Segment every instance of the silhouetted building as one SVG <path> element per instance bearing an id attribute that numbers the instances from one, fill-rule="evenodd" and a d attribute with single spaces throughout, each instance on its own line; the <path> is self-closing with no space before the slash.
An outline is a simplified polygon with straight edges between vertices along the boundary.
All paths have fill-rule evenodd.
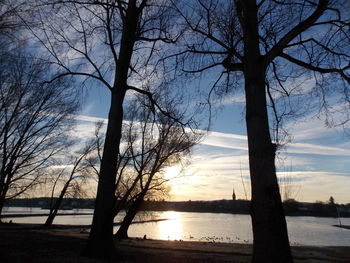
<path id="1" fill-rule="evenodd" d="M 233 186 L 233 188 L 232 199 L 235 200 L 236 200 L 236 196 L 235 191 Z"/>

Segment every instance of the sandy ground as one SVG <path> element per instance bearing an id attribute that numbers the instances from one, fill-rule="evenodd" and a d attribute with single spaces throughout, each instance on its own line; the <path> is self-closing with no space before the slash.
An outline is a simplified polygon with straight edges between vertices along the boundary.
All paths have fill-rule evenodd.
<path id="1" fill-rule="evenodd" d="M 0 262 L 65 262 L 101 262 L 80 256 L 80 253 L 86 242 L 88 235 L 82 228 L 71 228 L 68 226 L 57 226 L 50 228 L 45 228 L 40 225 L 10 224 L 0 224 Z M 251 245 L 219 243 L 189 242 L 130 239 L 116 242 L 116 259 L 112 262 L 150 262 L 155 263 L 160 262 L 171 263 L 179 262 L 189 263 L 196 262 L 200 263 L 205 262 L 251 262 Z M 350 247 L 304 247 L 293 247 L 292 250 L 295 262 L 311 263 L 312 262 L 337 262 L 350 263 Z"/>

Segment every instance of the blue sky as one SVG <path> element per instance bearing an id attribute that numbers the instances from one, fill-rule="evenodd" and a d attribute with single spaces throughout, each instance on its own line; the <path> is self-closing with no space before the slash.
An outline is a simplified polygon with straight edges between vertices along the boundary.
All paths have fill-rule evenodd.
<path id="1" fill-rule="evenodd" d="M 332 195 L 338 203 L 350 203 L 349 189 L 350 185 L 349 161 L 350 155 L 350 141 L 341 127 L 331 129 L 325 126 L 323 117 L 313 117 L 314 113 L 310 112 L 308 115 L 296 122 L 290 122 L 285 125 L 292 138 L 292 142 L 279 152 L 276 162 L 280 181 L 282 194 L 287 193 L 287 197 L 303 201 L 313 202 L 317 200 L 327 201 Z M 237 96 L 226 100 L 216 112 L 212 125 L 211 131 L 201 143 L 196 146 L 191 158 L 191 163 L 183 172 L 182 176 L 171 181 L 172 190 L 170 200 L 208 200 L 231 199 L 233 187 L 238 199 L 249 199 L 250 191 L 248 157 L 244 117 L 244 103 Z M 79 137 L 88 136 L 94 129 L 94 122 L 99 119 L 107 119 L 109 104 L 109 93 L 104 89 L 91 89 L 85 98 L 82 108 L 81 115 L 77 116 L 78 121 L 77 133 Z M 169 177 L 177 175 L 179 170 L 176 166 L 168 171 Z"/>
<path id="2" fill-rule="evenodd" d="M 312 73 L 300 75 L 300 71 L 281 60 L 277 61 L 280 68 L 279 73 L 288 77 L 283 77 L 283 84 L 292 94 L 285 105 L 286 96 L 279 92 L 273 92 L 272 97 L 278 102 L 277 109 L 283 110 L 291 105 L 298 114 L 303 112 L 303 117 L 296 122 L 286 121 L 284 125 L 293 140 L 279 153 L 276 162 L 281 183 L 282 194 L 288 192 L 288 197 L 303 201 L 328 200 L 331 195 L 340 203 L 350 202 L 349 188 L 350 184 L 349 164 L 350 150 L 349 137 L 345 136 L 341 127 L 330 129 L 325 126 L 323 117 L 318 118 L 313 106 L 322 95 L 316 84 L 322 83 L 321 79 L 330 86 L 324 88 L 331 96 L 327 102 L 337 106 L 338 97 L 332 96 L 338 91 L 342 97 L 343 91 L 337 79 L 317 78 Z M 243 81 L 241 73 L 230 75 L 230 90 L 235 84 L 238 88 L 225 94 L 224 78 L 220 80 L 218 86 L 225 97 L 219 102 L 221 107 L 217 110 L 211 126 L 211 133 L 195 148 L 192 158 L 192 164 L 184 171 L 184 175 L 172 182 L 172 200 L 198 200 L 231 199 L 233 187 L 238 198 L 249 198 L 250 193 L 247 145 L 244 117 L 244 97 L 240 90 Z M 62 59 L 59 64 L 64 63 L 71 71 L 82 70 L 95 74 L 95 64 L 106 80 L 112 82 L 115 62 L 109 48 L 105 48 L 106 42 L 101 30 L 91 30 L 97 26 L 105 26 L 93 12 L 85 12 L 89 9 L 82 9 L 81 16 L 74 15 L 75 9 L 70 9 L 68 5 L 54 16 L 50 13 L 46 16 L 39 16 L 48 24 L 45 33 L 38 28 L 37 36 L 46 44 L 46 48 L 60 48 L 49 52 Z M 108 90 L 100 87 L 101 83 L 86 81 L 85 95 L 81 111 L 77 117 L 80 121 L 75 136 L 86 139 L 94 130 L 94 122 L 98 119 L 107 119 L 110 101 Z M 129 78 L 130 85 L 157 88 L 160 84 L 171 82 L 172 78 L 173 61 L 170 59 L 166 69 L 170 71 L 169 76 L 162 71 L 153 73 L 152 65 L 158 58 L 154 56 L 155 61 L 148 61 L 146 53 L 150 51 L 148 44 L 140 43 L 132 62 L 141 73 Z M 221 74 L 222 68 L 218 66 L 204 72 L 194 80 L 194 76 L 181 79 L 176 79 L 176 83 L 170 83 L 172 90 L 178 88 L 188 93 L 194 92 L 191 86 L 196 85 L 203 93 L 207 92 Z M 212 62 L 211 60 L 197 57 L 193 60 L 187 59 L 183 69 L 190 69 L 202 60 L 203 64 Z M 328 39 L 320 28 L 303 35 L 305 37 L 313 36 Z M 52 27 L 66 23 L 66 29 L 62 35 L 56 33 L 61 31 L 61 25 L 51 32 Z M 182 44 L 189 45 L 190 38 L 184 38 L 185 43 L 180 43 L 179 48 Z M 176 174 L 176 168 L 169 170 L 169 176 Z M 61 45 L 52 45 L 50 41 L 56 39 Z M 177 49 L 170 48 L 167 52 L 176 53 Z M 90 27 L 89 34 L 81 33 Z M 267 78 L 272 86 L 277 84 Z M 117 47 L 118 39 L 112 41 Z M 157 49 L 169 48 L 161 45 Z M 217 57 L 218 61 L 222 61 L 223 57 Z M 148 67 L 143 67 L 146 59 Z M 349 62 L 344 60 L 344 67 Z M 205 42 L 205 46 L 213 44 Z M 82 20 L 86 25 L 80 25 Z M 43 53 L 47 53 L 42 46 Z M 68 38 L 68 43 L 64 44 Z M 301 56 L 305 55 L 302 51 Z"/>

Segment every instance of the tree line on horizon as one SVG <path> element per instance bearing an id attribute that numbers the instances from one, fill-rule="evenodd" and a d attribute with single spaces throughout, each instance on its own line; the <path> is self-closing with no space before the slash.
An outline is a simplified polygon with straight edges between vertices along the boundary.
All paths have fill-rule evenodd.
<path id="1" fill-rule="evenodd" d="M 253 262 L 293 262 L 275 165 L 276 153 L 289 140 L 283 124 L 295 120 L 314 110 L 325 116 L 327 125 L 345 125 L 348 120 L 350 72 L 350 14 L 348 1 L 316 0 L 229 0 L 193 0 L 189 1 L 135 0 L 85 0 L 45 0 L 14 3 L 7 0 L 1 0 L 0 19 L 0 89 L 0 123 L 1 172 L 0 177 L 0 210 L 5 200 L 22 194 L 34 187 L 48 182 L 43 173 L 53 166 L 54 157 L 70 150 L 72 155 L 61 159 L 63 169 L 53 171 L 52 197 L 56 192 L 56 187 L 61 186 L 60 196 L 78 193 L 81 187 L 78 180 L 93 174 L 98 183 L 92 226 L 84 255 L 95 258 L 108 258 L 114 253 L 113 220 L 122 207 L 128 209 L 121 237 L 127 237 L 127 228 L 145 198 L 155 190 L 166 193 L 164 168 L 181 162 L 201 138 L 200 128 L 209 127 L 211 119 L 205 124 L 206 116 L 210 117 L 214 104 L 241 90 L 245 95 L 245 118 L 247 131 L 251 188 L 250 214 L 252 218 L 253 240 Z M 97 132 L 95 138 L 82 149 L 68 139 L 69 129 L 72 125 L 70 116 L 77 112 L 82 93 L 89 88 L 104 88 L 110 92 L 110 107 L 105 134 Z M 51 203 L 51 215 L 55 214 L 60 203 Z"/>
<path id="2" fill-rule="evenodd" d="M 221 213 L 244 214 L 249 214 L 250 206 L 250 200 L 245 200 L 241 199 L 235 200 L 227 200 L 204 201 L 178 201 L 174 202 L 170 201 L 154 201 L 146 200 L 141 208 L 143 211 L 167 211 L 190 212 L 200 212 Z M 333 203 L 329 201 L 324 202 L 320 201 L 316 201 L 312 203 L 299 202 L 293 199 L 283 201 L 284 213 L 289 216 L 303 216 L 336 217 L 350 217 L 350 204 L 343 204 Z"/>
<path id="3" fill-rule="evenodd" d="M 240 214 L 249 214 L 249 207 L 250 201 L 241 199 L 231 200 L 193 201 L 167 201 L 162 199 L 158 200 L 145 199 L 138 211 L 166 211 L 189 212 L 223 213 Z M 329 201 L 302 202 L 292 199 L 282 201 L 286 216 L 302 216 L 325 217 L 350 217 L 350 203 L 345 204 L 337 203 L 333 203 Z M 51 197 L 41 197 L 28 199 L 24 198 L 20 199 L 12 199 L 7 202 L 7 207 L 29 207 L 34 208 L 49 209 L 50 207 Z M 77 209 L 94 209 L 94 199 L 88 198 L 63 198 L 60 209 L 66 210 Z M 54 200 L 58 200 L 57 196 Z"/>

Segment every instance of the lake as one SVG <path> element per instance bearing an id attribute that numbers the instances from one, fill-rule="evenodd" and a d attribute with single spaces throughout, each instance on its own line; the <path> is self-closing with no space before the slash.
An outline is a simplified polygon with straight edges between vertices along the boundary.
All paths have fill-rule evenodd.
<path id="1" fill-rule="evenodd" d="M 214 242 L 243 243 L 252 243 L 252 239 L 251 220 L 249 215 L 220 214 L 221 213 L 199 213 L 166 211 L 167 212 L 143 212 L 134 220 L 167 219 L 163 221 L 138 224 L 133 224 L 130 228 L 128 233 L 130 237 L 142 237 L 147 234 L 147 238 L 165 240 L 203 241 Z M 306 217 L 287 217 L 290 242 L 293 245 L 337 246 L 350 246 L 350 230 L 334 227 L 332 225 L 339 224 L 339 218 Z M 56 216 L 54 224 L 90 225 L 92 220 L 92 215 L 78 215 L 74 216 Z M 31 213 L 35 214 L 42 213 L 48 213 L 48 210 L 37 208 L 14 208 L 5 208 L 4 213 Z M 30 217 L 6 218 L 5 221 L 11 220 L 16 223 L 44 223 L 46 218 L 47 217 Z M 66 210 L 60 212 L 64 213 L 92 213 L 92 209 L 81 209 L 77 210 Z M 350 225 L 350 218 L 340 218 L 342 224 L 346 225 Z M 120 221 L 124 215 L 121 215 L 116 218 L 116 222 Z"/>

